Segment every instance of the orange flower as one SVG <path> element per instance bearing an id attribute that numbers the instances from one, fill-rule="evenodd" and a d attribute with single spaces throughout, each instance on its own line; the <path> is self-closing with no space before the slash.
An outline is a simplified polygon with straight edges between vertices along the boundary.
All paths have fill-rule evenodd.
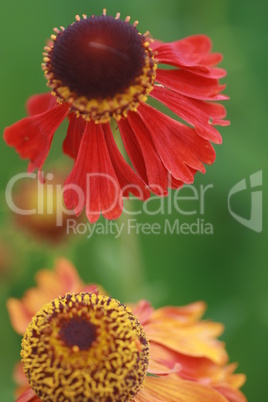
<path id="1" fill-rule="evenodd" d="M 21 364 L 16 367 L 15 378 L 19 386 L 17 402 L 62 401 L 68 395 L 70 401 L 95 400 L 117 402 L 157 402 L 161 401 L 172 402 L 246 402 L 246 398 L 239 389 L 245 381 L 245 375 L 233 373 L 237 365 L 227 365 L 228 356 L 223 343 L 216 339 L 223 331 L 223 325 L 206 320 L 200 320 L 206 307 L 202 301 L 183 307 L 167 307 L 154 310 L 146 300 L 133 305 L 125 306 L 113 299 L 98 293 L 96 286 L 86 287 L 77 274 L 73 266 L 64 259 L 58 261 L 53 272 L 43 270 L 37 276 L 38 287 L 27 292 L 21 301 L 12 299 L 8 301 L 9 310 L 14 328 L 21 333 L 26 332 L 24 336 L 22 356 L 25 372 L 30 384 L 23 374 Z M 66 389 L 66 376 L 69 384 L 77 383 L 75 389 Z M 64 295 L 67 290 L 73 292 L 48 303 L 59 294 Z M 45 304 L 35 316 L 27 328 L 30 319 L 40 307 L 41 303 Z M 55 356 L 48 363 L 44 356 L 46 352 L 51 359 L 51 353 Z M 75 364 L 75 370 L 65 370 L 68 365 Z M 100 382 L 99 387 L 94 387 L 95 376 Z M 82 383 L 85 379 L 91 383 L 89 387 Z M 57 366 L 51 367 L 54 358 L 57 360 Z M 40 297 L 38 307 L 33 301 Z M 85 368 L 85 360 L 88 377 L 84 376 Z M 47 392 L 51 392 L 55 399 L 51 399 Z M 59 383 L 53 381 L 56 377 L 61 379 Z M 57 383 L 56 394 L 52 386 Z M 136 361 L 133 367 L 128 362 Z M 98 369 L 92 370 L 93 363 Z M 129 361 L 125 362 L 126 354 Z M 148 356 L 148 341 L 150 346 Z M 79 395 L 74 393 L 79 389 Z M 39 347 L 42 353 L 38 353 Z"/>

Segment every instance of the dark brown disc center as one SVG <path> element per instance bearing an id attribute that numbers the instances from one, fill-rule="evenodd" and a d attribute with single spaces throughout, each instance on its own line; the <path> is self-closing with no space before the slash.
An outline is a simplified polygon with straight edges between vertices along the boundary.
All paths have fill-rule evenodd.
<path id="1" fill-rule="evenodd" d="M 80 96 L 84 96 L 89 99 L 95 98 L 102 99 L 109 97 L 113 97 L 118 93 L 122 93 L 130 86 L 135 83 L 135 78 L 141 74 L 145 63 L 145 51 L 143 45 L 144 37 L 139 34 L 138 30 L 127 22 L 107 16 L 96 16 L 78 21 L 71 25 L 58 35 L 55 41 L 54 46 L 50 54 L 52 71 L 55 79 L 61 81 L 63 86 L 67 86 L 70 90 Z"/>
<path id="2" fill-rule="evenodd" d="M 80 350 L 88 350 L 96 339 L 96 326 L 88 321 L 81 318 L 75 317 L 68 321 L 63 323 L 60 331 L 59 335 L 61 339 L 65 344 L 67 346 L 71 348 L 74 346 L 78 346 Z"/>

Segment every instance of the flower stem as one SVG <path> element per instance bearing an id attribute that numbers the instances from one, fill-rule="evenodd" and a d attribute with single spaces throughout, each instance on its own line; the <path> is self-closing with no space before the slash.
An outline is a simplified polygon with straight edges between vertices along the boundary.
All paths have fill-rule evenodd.
<path id="1" fill-rule="evenodd" d="M 129 230 L 128 220 L 129 220 L 127 213 L 123 211 L 122 215 L 119 220 L 119 224 L 123 227 L 122 233 L 118 239 L 119 253 L 118 257 L 119 261 L 118 272 L 118 276 L 120 279 L 122 297 L 126 300 L 132 301 L 137 300 L 137 294 L 140 293 L 145 284 L 144 265 L 137 232 L 134 230 Z M 124 158 L 126 159 L 127 157 L 117 126 L 114 121 L 111 125 L 115 140 L 120 151 Z M 133 209 L 131 200 L 123 201 L 128 204 L 127 212 L 131 212 Z"/>

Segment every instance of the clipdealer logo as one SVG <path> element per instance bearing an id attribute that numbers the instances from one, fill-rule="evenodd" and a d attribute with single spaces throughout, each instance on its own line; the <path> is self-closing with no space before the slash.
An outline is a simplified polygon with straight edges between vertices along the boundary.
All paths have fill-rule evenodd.
<path id="1" fill-rule="evenodd" d="M 262 170 L 250 175 L 249 180 L 249 186 L 247 186 L 247 182 L 245 178 L 243 179 L 233 186 L 229 193 L 228 198 L 228 208 L 231 216 L 241 224 L 246 227 L 258 233 L 262 232 L 263 226 L 263 193 L 262 189 L 263 179 L 263 174 Z M 246 218 L 237 214 L 232 210 L 231 205 L 231 199 L 234 195 L 246 191 L 249 193 L 251 203 L 251 207 L 250 218 Z"/>

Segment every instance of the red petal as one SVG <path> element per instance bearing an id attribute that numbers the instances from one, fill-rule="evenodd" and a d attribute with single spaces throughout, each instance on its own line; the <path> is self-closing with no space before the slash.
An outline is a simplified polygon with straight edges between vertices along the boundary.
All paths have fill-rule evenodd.
<path id="1" fill-rule="evenodd" d="M 213 66 L 219 64 L 223 59 L 223 55 L 220 53 L 209 53 L 211 54 L 207 54 L 201 58 L 200 63 L 205 65 L 208 66 Z"/>
<path id="2" fill-rule="evenodd" d="M 180 180 L 178 180 L 171 176 L 171 181 L 170 179 L 169 187 L 172 189 L 178 189 L 182 187 L 184 183 Z M 189 170 L 193 173 L 194 176 L 196 174 L 196 170 L 192 169 L 189 166 Z"/>
<path id="3" fill-rule="evenodd" d="M 187 69 L 198 75 L 217 79 L 225 76 L 226 72 L 224 69 L 211 67 L 217 59 L 220 61 L 219 53 L 210 55 L 209 53 L 211 49 L 211 42 L 210 38 L 204 35 L 194 35 L 181 40 L 164 44 L 156 48 L 157 54 L 157 58 L 159 62 Z"/>
<path id="4" fill-rule="evenodd" d="M 64 198 L 67 208 L 75 208 L 75 213 L 78 215 L 86 204 L 86 213 L 89 220 L 92 223 L 98 220 L 101 212 L 108 219 L 116 219 L 122 214 L 122 195 L 120 187 L 110 159 L 110 157 L 105 140 L 102 125 L 89 122 L 86 125 L 82 138 L 78 153 L 73 170 L 65 182 L 65 187 Z"/>
<path id="5" fill-rule="evenodd" d="M 206 163 L 213 163 L 215 159 L 215 151 L 209 142 L 196 134 L 195 130 L 174 120 L 155 109 L 143 103 L 139 108 L 139 112 L 150 133 L 158 153 L 162 161 L 173 177 L 186 183 L 192 183 L 194 178 L 193 172 L 187 167 L 189 166 L 193 169 L 205 172 L 205 168 L 201 162 Z"/>
<path id="6" fill-rule="evenodd" d="M 157 52 L 157 58 L 161 57 L 162 53 L 166 54 L 169 49 L 176 51 L 177 59 L 181 61 L 181 63 L 185 65 L 192 66 L 196 65 L 203 57 L 209 53 L 212 47 L 212 41 L 208 36 L 200 34 L 201 35 L 195 35 L 191 36 L 172 42 L 168 43 L 164 43 L 164 44 L 156 48 Z"/>
<path id="7" fill-rule="evenodd" d="M 63 143 L 63 152 L 72 158 L 75 159 L 77 156 L 81 140 L 85 127 L 86 123 L 84 119 L 81 117 L 77 118 L 77 116 L 73 113 L 72 112 L 69 116 L 69 120 L 70 120 L 67 132 L 67 135 Z"/>
<path id="8" fill-rule="evenodd" d="M 203 77 L 195 75 L 188 71 L 184 70 L 164 70 L 158 69 L 157 74 L 156 81 L 168 88 L 187 96 L 197 99 L 206 100 L 223 100 L 228 99 L 228 97 L 219 93 L 225 88 L 225 85 L 219 85 L 218 80 Z"/>
<path id="9" fill-rule="evenodd" d="M 135 135 L 142 151 L 146 167 L 146 171 L 148 179 L 148 184 L 152 192 L 156 194 L 164 196 L 167 195 L 168 177 L 168 172 L 161 159 L 159 156 L 157 151 L 151 138 L 151 135 L 139 113 L 133 112 L 128 112 L 128 120 L 131 126 L 133 131 L 133 135 Z"/>
<path id="10" fill-rule="evenodd" d="M 225 77 L 227 73 L 225 69 L 219 68 L 208 67 L 204 67 L 201 65 L 202 66 L 197 66 L 188 68 L 188 70 L 197 75 L 209 78 L 215 79 L 219 79 Z"/>
<path id="11" fill-rule="evenodd" d="M 144 182 L 148 184 L 148 180 L 146 171 L 146 167 L 143 154 L 141 148 L 133 131 L 127 119 L 122 119 L 117 122 L 120 132 L 124 146 L 129 157 L 135 169 L 140 176 Z"/>
<path id="12" fill-rule="evenodd" d="M 153 41 L 150 45 L 150 47 L 153 51 L 154 50 L 163 44 L 164 44 L 164 42 L 156 39 L 153 39 Z"/>
<path id="13" fill-rule="evenodd" d="M 150 95 L 164 104 L 181 118 L 189 123 L 195 127 L 197 133 L 203 138 L 219 144 L 223 141 L 222 140 L 220 133 L 214 128 L 210 122 L 212 116 L 207 113 L 208 109 L 215 113 L 215 111 L 211 105 L 201 101 L 191 99 L 174 92 L 168 90 L 164 88 L 156 87 L 156 85 Z"/>
<path id="14" fill-rule="evenodd" d="M 16 402 L 41 402 L 41 401 L 36 395 L 34 391 L 29 387 L 26 391 L 24 391 L 22 395 L 18 396 L 20 397 L 16 399 Z"/>
<path id="15" fill-rule="evenodd" d="M 199 108 L 209 116 L 211 121 L 209 124 L 215 125 L 226 126 L 230 125 L 230 121 L 226 120 L 221 120 L 226 117 L 226 111 L 225 107 L 221 104 L 209 102 L 202 102 L 198 101 L 194 103 L 197 105 L 198 109 Z"/>
<path id="16" fill-rule="evenodd" d="M 40 114 L 57 105 L 57 100 L 55 96 L 51 95 L 50 91 L 49 93 L 37 94 L 32 96 L 27 100 L 26 107 L 27 113 L 31 116 L 35 115 Z"/>
<path id="17" fill-rule="evenodd" d="M 211 51 L 212 47 L 212 42 L 211 38 L 206 35 L 202 34 L 197 34 L 199 35 L 194 35 L 184 38 L 177 42 L 177 47 L 182 50 L 186 47 L 189 51 L 191 54 L 195 54 L 199 55 L 195 57 L 201 58 L 200 57 L 201 55 L 205 55 L 209 53 Z"/>
<path id="18" fill-rule="evenodd" d="M 102 126 L 104 131 L 108 151 L 118 180 L 123 191 L 123 196 L 128 196 L 131 191 L 136 197 L 145 200 L 150 197 L 150 192 L 145 185 L 145 184 L 140 177 L 136 175 L 132 168 L 128 165 L 119 151 L 114 139 L 109 123 Z"/>
<path id="19" fill-rule="evenodd" d="M 25 118 L 5 129 L 4 134 L 4 138 L 8 145 L 15 147 L 21 158 L 30 160 L 31 164 L 31 171 L 35 168 L 41 169 L 42 166 L 49 152 L 54 133 L 65 118 L 69 111 L 69 106 L 65 104 L 55 106 L 55 107 L 43 113 L 33 116 Z"/>

